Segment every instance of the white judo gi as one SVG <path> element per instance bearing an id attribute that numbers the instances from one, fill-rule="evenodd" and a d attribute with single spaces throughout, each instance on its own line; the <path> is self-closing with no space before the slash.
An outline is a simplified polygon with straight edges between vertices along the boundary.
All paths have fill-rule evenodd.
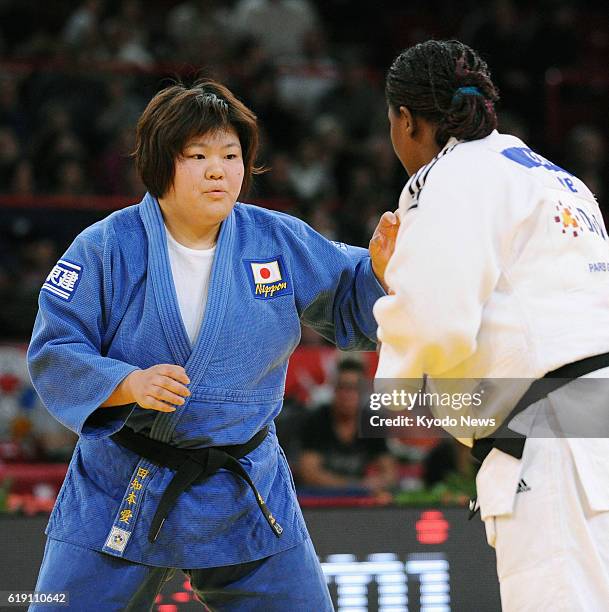
<path id="1" fill-rule="evenodd" d="M 579 179 L 529 149 L 521 140 L 495 131 L 484 139 L 461 143 L 452 137 L 436 158 L 410 178 L 400 198 L 401 223 L 395 252 L 387 268 L 386 279 L 394 294 L 380 299 L 375 307 L 381 345 L 378 379 L 417 379 L 426 374 L 433 379 L 536 379 L 561 366 L 609 351 L 609 244 L 601 213 L 591 192 Z M 496 550 L 503 608 L 506 612 L 574 610 L 609 611 L 609 439 L 605 437 L 609 415 L 605 397 L 578 379 L 528 408 L 520 417 L 528 437 L 521 460 L 494 448 L 484 461 L 477 476 L 478 499 L 489 542 Z M 575 409 L 580 420 L 598 418 L 599 430 L 582 428 L 586 437 L 570 437 L 565 431 L 543 436 L 531 434 L 535 414 L 572 416 Z M 467 444 L 492 433 L 492 429 L 473 428 L 467 437 L 451 432 Z M 498 425 L 508 412 L 497 403 L 494 414 Z M 590 377 L 609 377 L 608 369 L 590 373 Z"/>

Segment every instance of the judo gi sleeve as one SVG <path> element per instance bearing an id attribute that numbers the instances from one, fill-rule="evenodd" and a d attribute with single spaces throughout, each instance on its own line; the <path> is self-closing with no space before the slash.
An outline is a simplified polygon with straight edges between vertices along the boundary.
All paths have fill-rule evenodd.
<path id="1" fill-rule="evenodd" d="M 47 277 L 39 297 L 39 307 L 27 356 L 30 375 L 35 388 L 50 413 L 65 426 L 85 438 L 96 439 L 111 435 L 121 428 L 135 405 L 99 408 L 123 379 L 137 367 L 106 356 L 105 329 L 108 320 L 113 290 L 111 274 L 112 252 L 108 230 L 102 231 L 98 224 L 90 227 L 79 235 Z"/>
<path id="2" fill-rule="evenodd" d="M 498 282 L 507 236 L 501 221 L 509 191 L 503 173 L 481 160 L 475 179 L 470 169 L 457 167 L 447 157 L 433 169 L 419 195 L 418 206 L 406 212 L 401 204 L 402 223 L 399 231 L 395 250 L 386 270 L 386 283 L 395 294 L 381 298 L 373 308 L 379 325 L 378 334 L 381 345 L 377 378 L 394 379 L 419 379 L 424 375 L 441 376 L 474 353 L 484 305 Z"/>
<path id="3" fill-rule="evenodd" d="M 366 249 L 330 241 L 305 224 L 300 225 L 299 239 L 293 246 L 293 267 L 296 303 L 302 323 L 311 327 L 342 350 L 374 350 L 376 346 L 376 323 L 372 311 L 375 301 L 385 294 L 372 269 L 371 261 Z"/>

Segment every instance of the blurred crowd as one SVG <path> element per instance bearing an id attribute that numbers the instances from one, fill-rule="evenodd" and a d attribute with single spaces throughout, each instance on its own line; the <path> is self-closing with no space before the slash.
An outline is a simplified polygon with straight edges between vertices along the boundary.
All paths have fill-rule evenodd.
<path id="1" fill-rule="evenodd" d="M 176 79 L 212 77 L 227 83 L 258 115 L 263 133 L 261 159 L 268 171 L 258 178 L 247 200 L 296 214 L 328 237 L 365 246 L 381 212 L 395 207 L 406 176 L 391 150 L 382 81 L 390 61 L 402 48 L 428 37 L 459 37 L 484 53 L 501 91 L 500 130 L 514 133 L 589 184 L 604 210 L 609 196 L 607 155 L 609 82 L 604 69 L 609 59 L 609 17 L 601 0 L 506 0 L 450 2 L 443 0 L 351 4 L 345 0 L 161 0 L 144 4 L 141 0 L 63 0 L 47 4 L 29 0 L 1 0 L 0 7 L 0 298 L 5 305 L 0 316 L 0 338 L 26 339 L 35 309 L 35 294 L 51 263 L 80 229 L 108 212 L 97 210 L 93 195 L 114 196 L 111 207 L 138 201 L 144 192 L 130 157 L 137 117 L 153 94 Z M 64 208 L 36 208 L 48 201 L 62 203 Z M 562 82 L 556 98 L 546 85 Z"/>
<path id="2" fill-rule="evenodd" d="M 43 4 L 30 0 L 3 0 L 0 6 L 0 194 L 17 198 L 1 200 L 0 297 L 6 305 L 0 317 L 0 338 L 27 338 L 35 305 L 35 294 L 52 261 L 83 226 L 106 214 L 99 211 L 79 216 L 65 210 L 42 215 L 35 207 L 49 195 L 89 211 L 92 195 L 116 196 L 116 205 L 138 201 L 144 191 L 131 161 L 135 123 L 146 102 L 161 87 L 177 79 L 211 76 L 228 84 L 258 114 L 263 134 L 261 161 L 269 170 L 258 179 L 247 199 L 299 215 L 328 237 L 365 246 L 381 212 L 394 208 L 406 175 L 393 154 L 388 134 L 382 79 L 391 59 L 402 48 L 427 37 L 459 37 L 484 53 L 501 91 L 500 130 L 515 133 L 587 182 L 605 208 L 608 194 L 607 150 L 609 86 L 604 70 L 609 57 L 609 19 L 603 2 L 558 0 L 504 0 L 452 3 L 447 1 L 362 3 L 355 9 L 345 0 L 166 0 L 144 3 L 140 0 L 66 0 Z M 558 108 L 550 108 L 546 81 L 563 74 L 577 77 L 561 86 Z M 559 113 L 559 138 L 551 129 Z"/>
<path id="3" fill-rule="evenodd" d="M 257 179 L 248 201 L 284 210 L 305 219 L 326 237 L 365 246 L 382 211 L 394 209 L 407 175 L 396 160 L 389 138 L 382 80 L 391 60 L 403 47 L 431 37 L 462 39 L 484 54 L 500 90 L 500 130 L 521 136 L 531 146 L 583 179 L 595 192 L 605 217 L 609 221 L 608 112 L 609 17 L 604 0 L 424 0 L 354 3 L 344 0 L 103 0 L 38 2 L 34 0 L 0 0 L 0 340 L 27 342 L 35 314 L 38 289 L 59 255 L 80 229 L 107 214 L 109 208 L 139 201 L 144 191 L 130 159 L 137 118 L 154 92 L 176 80 L 210 76 L 227 84 L 257 113 L 262 131 L 261 161 L 269 170 Z M 398 466 L 431 458 L 428 472 L 414 477 L 433 481 L 434 457 L 429 449 L 399 448 L 399 444 L 363 444 L 355 438 L 350 410 L 363 379 L 361 371 L 349 364 L 337 374 L 334 398 L 311 413 L 296 437 L 286 438 L 301 486 L 362 488 L 376 492 L 406 485 Z M 18 421 L 2 434 L 28 439 L 28 425 Z M 55 457 L 71 441 L 61 440 L 38 456 Z M 452 449 L 444 448 L 441 464 L 462 465 Z M 305 329 L 303 343 L 320 343 L 319 337 Z M 332 457 L 320 452 L 320 428 Z M 0 393 L 10 388 L 12 379 L 1 380 Z M 100 206 L 98 196 L 111 196 L 116 199 Z"/>

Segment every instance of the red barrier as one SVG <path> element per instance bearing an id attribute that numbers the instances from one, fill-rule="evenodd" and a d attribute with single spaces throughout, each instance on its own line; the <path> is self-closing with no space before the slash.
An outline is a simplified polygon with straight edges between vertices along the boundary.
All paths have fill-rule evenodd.
<path id="1" fill-rule="evenodd" d="M 58 492 L 67 471 L 67 464 L 27 463 L 7 463 L 0 465 L 0 483 L 8 480 L 12 483 L 10 489 L 12 493 L 22 494 L 40 490 L 42 486 L 49 492 L 53 491 L 52 496 L 55 497 Z"/>

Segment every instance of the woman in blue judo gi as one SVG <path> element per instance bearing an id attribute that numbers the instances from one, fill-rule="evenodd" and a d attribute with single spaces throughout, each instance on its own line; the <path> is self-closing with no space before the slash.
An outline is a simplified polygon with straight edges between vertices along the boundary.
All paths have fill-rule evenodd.
<path id="1" fill-rule="evenodd" d="M 37 317 L 28 354 L 31 379 L 49 411 L 80 437 L 47 529 L 48 539 L 36 590 L 69 592 L 70 608 L 77 610 L 148 610 L 164 581 L 176 567 L 186 571 L 199 598 L 213 609 L 306 612 L 332 609 L 324 577 L 299 509 L 289 468 L 277 441 L 273 420 L 281 409 L 288 358 L 299 343 L 301 322 L 311 326 L 342 349 L 366 350 L 375 348 L 376 328 L 371 307 L 383 293 L 383 277 L 399 225 L 392 212 L 382 216 L 368 251 L 328 241 L 297 218 L 238 202 L 254 175 L 258 133 L 255 115 L 220 84 L 205 81 L 188 88 L 179 84 L 158 92 L 141 116 L 137 129 L 135 161 L 148 192 L 140 204 L 122 209 L 81 232 L 43 284 Z"/>

